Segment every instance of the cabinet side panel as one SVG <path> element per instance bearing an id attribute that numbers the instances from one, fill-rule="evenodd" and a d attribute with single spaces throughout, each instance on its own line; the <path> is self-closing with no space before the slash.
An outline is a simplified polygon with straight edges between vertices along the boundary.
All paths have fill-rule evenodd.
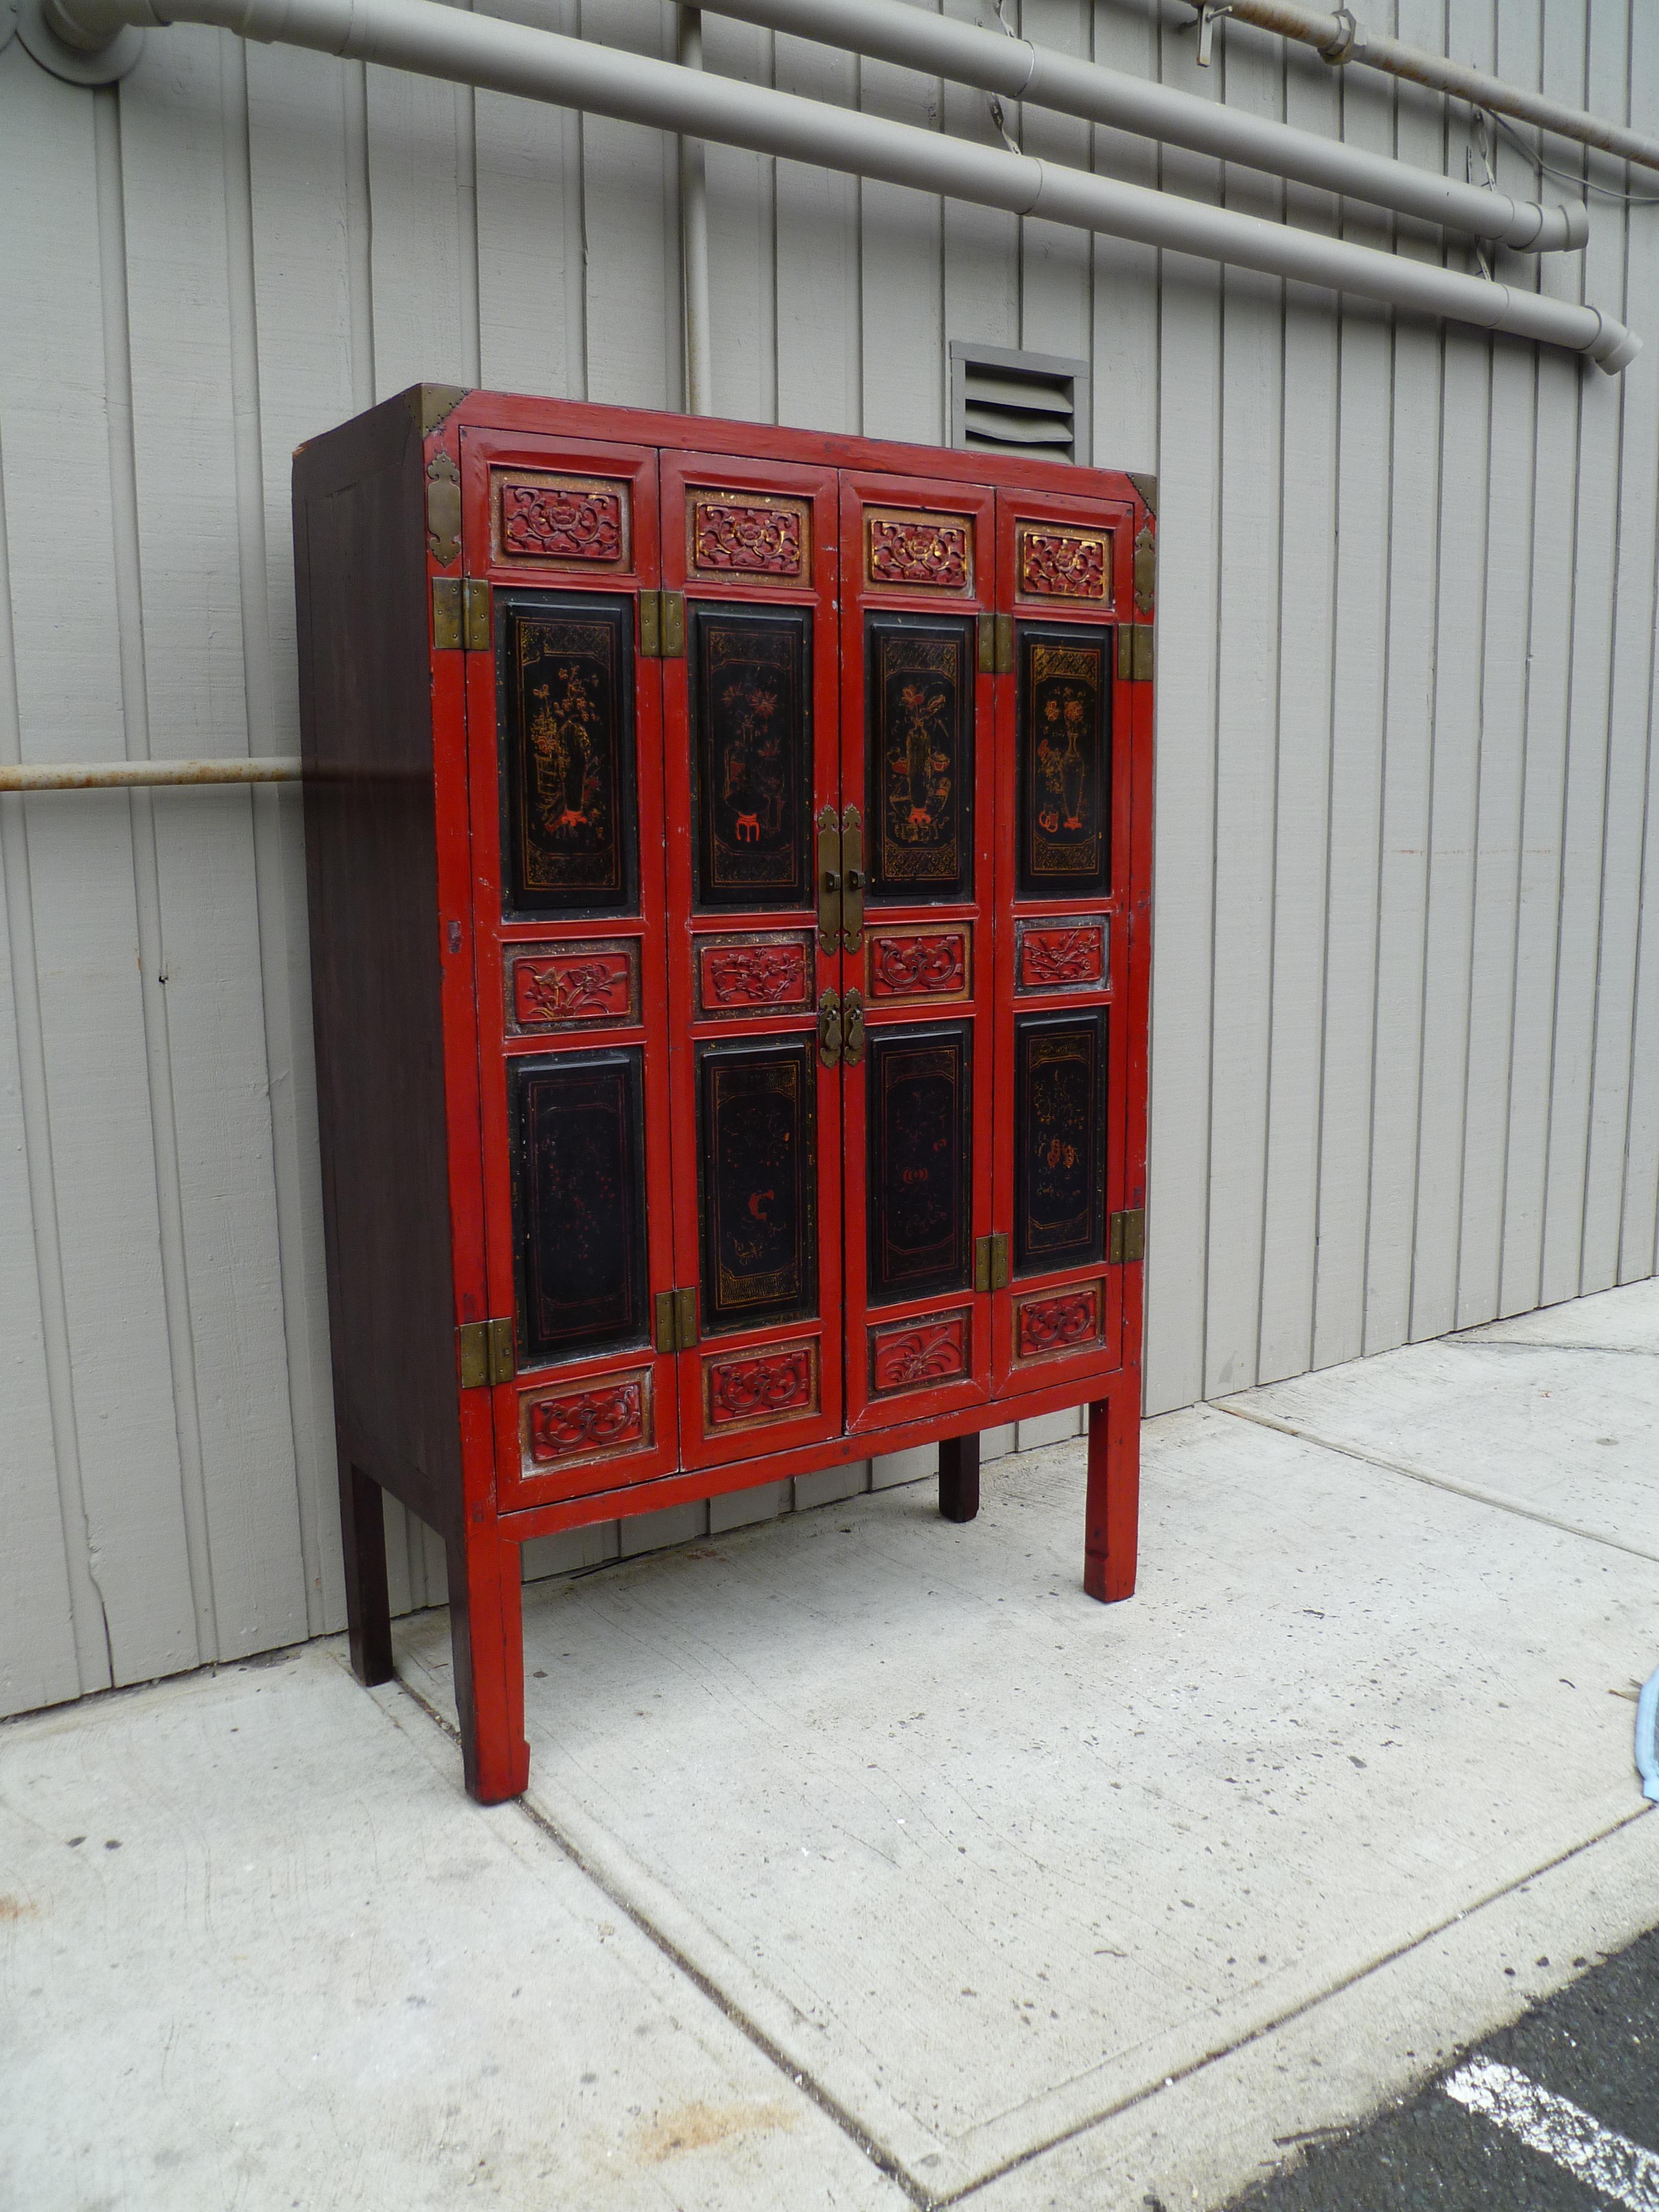
<path id="1" fill-rule="evenodd" d="M 295 548 L 313 991 L 334 1388 L 340 1437 L 365 1470 L 441 1532 L 459 1525 L 461 1492 L 451 1250 L 421 434 L 406 398 L 392 401 L 301 450 L 295 465 Z"/>

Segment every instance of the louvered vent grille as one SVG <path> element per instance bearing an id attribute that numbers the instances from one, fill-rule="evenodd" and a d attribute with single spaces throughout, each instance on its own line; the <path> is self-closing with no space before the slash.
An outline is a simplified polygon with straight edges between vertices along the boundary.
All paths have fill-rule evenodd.
<path id="1" fill-rule="evenodd" d="M 1085 362 L 953 340 L 951 344 L 952 443 L 957 448 L 1085 463 L 1088 453 L 1086 409 L 1087 369 Z"/>

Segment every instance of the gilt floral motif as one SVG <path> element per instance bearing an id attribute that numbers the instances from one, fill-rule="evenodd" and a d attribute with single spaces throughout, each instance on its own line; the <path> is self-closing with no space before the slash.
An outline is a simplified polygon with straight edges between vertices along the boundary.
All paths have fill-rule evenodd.
<path id="1" fill-rule="evenodd" d="M 971 534 L 968 524 L 927 516 L 890 518 L 872 515 L 868 523 L 868 574 L 872 583 L 918 586 L 958 591 L 967 590 L 971 585 Z"/>
<path id="2" fill-rule="evenodd" d="M 505 481 L 501 484 L 499 493 L 499 532 L 504 557 L 617 563 L 625 553 L 622 492 L 552 482 Z"/>
<path id="3" fill-rule="evenodd" d="M 1105 532 L 1084 535 L 1029 529 L 1021 532 L 1020 587 L 1028 595 L 1106 602 L 1109 598 L 1108 557 L 1110 539 Z"/>
<path id="4" fill-rule="evenodd" d="M 802 574 L 804 560 L 803 515 L 793 508 L 702 501 L 696 505 L 693 538 L 694 565 L 703 571 L 793 577 Z"/>

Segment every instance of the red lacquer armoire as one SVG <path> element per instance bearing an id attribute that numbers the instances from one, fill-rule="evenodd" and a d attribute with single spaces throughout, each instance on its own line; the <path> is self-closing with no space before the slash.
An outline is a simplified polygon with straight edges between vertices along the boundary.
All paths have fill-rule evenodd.
<path id="1" fill-rule="evenodd" d="M 1085 1588 L 1099 1599 L 1127 1596 L 1134 1581 L 1151 838 L 1154 528 L 1150 480 L 1060 465 L 426 386 L 301 448 L 294 492 L 311 936 L 333 1368 L 353 1660 L 366 1681 L 392 1673 L 380 1490 L 397 1495 L 446 1539 L 466 1782 L 486 1802 L 526 1787 L 519 1546 L 535 1536 L 938 1440 L 942 1510 L 960 1521 L 977 1508 L 979 1431 L 1018 1417 L 1090 1405 Z"/>

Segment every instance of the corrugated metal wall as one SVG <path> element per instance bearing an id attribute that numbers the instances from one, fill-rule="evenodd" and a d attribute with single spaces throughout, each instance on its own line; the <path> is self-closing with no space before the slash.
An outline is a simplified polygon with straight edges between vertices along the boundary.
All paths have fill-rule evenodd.
<path id="1" fill-rule="evenodd" d="M 967 337 L 1091 359 L 1097 459 L 1160 474 L 1163 532 L 1148 1404 L 1154 1411 L 1654 1272 L 1659 1182 L 1659 924 L 1640 908 L 1659 819 L 1650 809 L 1659 447 L 1659 210 L 1596 201 L 1589 252 L 1547 261 L 1540 281 L 1629 318 L 1650 347 L 1620 382 L 1558 355 L 1335 304 L 1322 293 L 711 149 L 716 402 L 728 414 L 932 442 L 944 436 L 945 341 Z M 681 402 L 674 149 L 653 134 L 185 28 L 158 33 L 119 93 L 74 90 L 40 71 L 15 42 L 0 55 L 0 757 L 38 759 L 296 750 L 287 462 L 299 439 L 421 378 L 669 407 Z M 271 790 L 0 799 L 6 952 L 0 963 L 0 1711 L 289 1642 L 341 1621 L 297 799 Z M 1201 72 L 1175 0 L 1024 0 L 1030 36 L 1461 174 L 1468 127 L 1435 99 L 1231 27 Z M 1659 40 L 1637 34 L 1647 0 L 1399 0 L 1399 32 L 1651 130 L 1659 127 Z M 990 137 L 981 97 L 708 19 L 711 66 L 921 123 Z M 1318 227 L 1338 220 L 1331 201 L 1033 112 L 1009 118 L 1028 150 Z M 659 0 L 544 0 L 531 18 L 657 54 L 672 51 Z M 398 1601 L 441 1594 L 438 1547 L 395 1516 Z M 616 1549 L 614 1529 L 539 1554 L 541 1569 Z M 1349 210 L 1348 234 L 1388 245 L 1387 224 Z M 1530 171 L 1505 149 L 1503 181 L 1531 197 Z"/>

